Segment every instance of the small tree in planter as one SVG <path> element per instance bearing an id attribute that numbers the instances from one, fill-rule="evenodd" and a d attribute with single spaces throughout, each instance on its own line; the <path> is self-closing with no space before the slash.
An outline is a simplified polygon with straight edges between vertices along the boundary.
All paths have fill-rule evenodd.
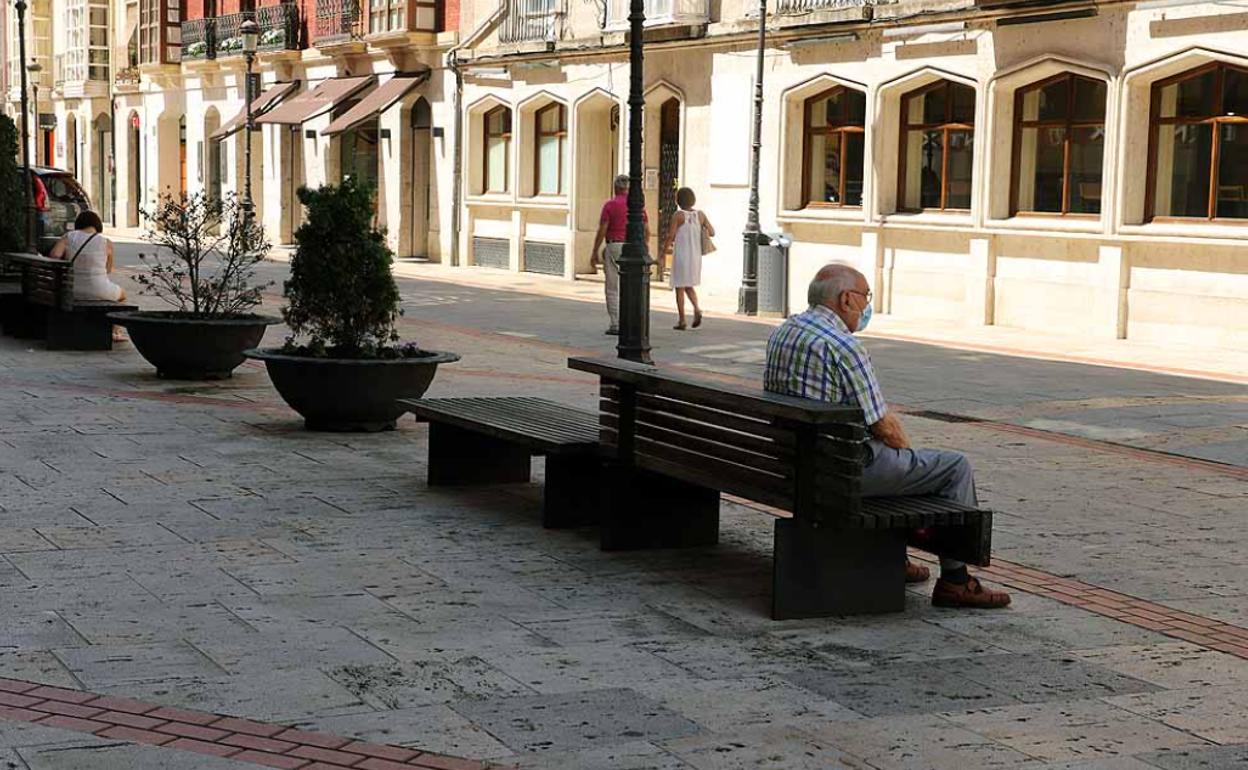
<path id="1" fill-rule="evenodd" d="M 23 229 L 25 221 L 23 213 L 26 206 L 21 186 L 24 174 L 19 170 L 16 159 L 18 148 L 18 133 L 12 119 L 4 115 L 0 115 L 0 211 L 6 212 L 5 216 L 0 217 L 0 253 L 25 251 L 26 239 Z"/>
<path id="2" fill-rule="evenodd" d="M 306 222 L 295 232 L 296 251 L 284 292 L 289 304 L 282 314 L 292 333 L 286 351 L 298 355 L 347 358 L 394 357 L 400 352 L 392 346 L 399 339 L 395 326 L 401 313 L 399 292 L 391 271 L 393 257 L 382 232 L 372 227 L 373 206 L 371 189 L 349 178 L 341 186 L 299 190 L 299 199 L 308 212 Z M 408 355 L 418 352 L 413 344 L 401 349 Z M 306 345 L 295 344 L 299 336 L 307 336 Z"/>
<path id="3" fill-rule="evenodd" d="M 255 277 L 256 267 L 265 260 L 271 248 L 261 224 L 247 216 L 243 205 L 233 194 L 219 200 L 197 193 L 188 196 L 161 195 L 156 210 L 142 212 L 151 223 L 143 238 L 158 249 L 154 252 L 139 254 L 147 273 L 138 273 L 134 279 L 141 287 L 142 293 L 154 296 L 173 307 L 176 314 L 191 318 L 239 318 L 261 304 L 263 291 L 273 286 L 273 281 L 257 285 Z"/>
<path id="4" fill-rule="evenodd" d="M 422 350 L 413 342 L 400 345 L 396 324 L 401 314 L 399 292 L 390 270 L 393 259 L 382 232 L 372 226 L 373 198 L 371 189 L 350 178 L 341 185 L 299 190 L 299 197 L 306 209 L 306 221 L 294 235 L 297 247 L 284 288 L 289 305 L 282 313 L 292 333 L 283 348 L 249 351 L 247 355 L 264 361 L 275 386 L 289 405 L 302 415 L 309 429 L 344 431 L 372 431 L 392 428 L 404 410 L 398 399 L 421 397 L 432 381 L 438 364 L 459 360 L 456 354 Z"/>
<path id="5" fill-rule="evenodd" d="M 182 379 L 216 379 L 228 377 L 245 358 L 243 352 L 259 343 L 266 327 L 280 319 L 254 314 L 254 309 L 261 304 L 263 292 L 275 282 L 259 283 L 255 271 L 271 249 L 261 225 L 246 214 L 244 205 L 232 194 L 221 201 L 198 193 L 188 196 L 161 195 L 155 210 L 142 212 L 152 225 L 143 238 L 157 250 L 139 255 L 145 269 L 134 277 L 142 293 L 161 300 L 173 310 L 120 313 L 112 316 L 117 323 L 126 326 L 138 351 L 157 368 L 159 376 Z"/>

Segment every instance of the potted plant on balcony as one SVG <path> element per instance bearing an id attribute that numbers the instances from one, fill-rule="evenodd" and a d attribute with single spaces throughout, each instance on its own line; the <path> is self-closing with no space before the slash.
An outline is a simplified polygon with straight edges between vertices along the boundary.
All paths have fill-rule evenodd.
<path id="1" fill-rule="evenodd" d="M 140 255 L 144 270 L 134 276 L 142 293 L 157 297 L 174 309 L 112 313 L 110 319 L 126 328 L 138 352 L 156 368 L 159 377 L 175 379 L 221 379 L 231 377 L 234 369 L 246 359 L 242 352 L 259 344 L 268 325 L 279 323 L 280 319 L 251 312 L 261 303 L 263 290 L 274 284 L 256 282 L 255 269 L 271 249 L 260 224 L 247 215 L 243 204 L 232 195 L 220 201 L 199 193 L 189 196 L 162 195 L 154 212 L 143 212 L 152 225 L 143 238 L 157 249 Z"/>
<path id="2" fill-rule="evenodd" d="M 403 410 L 396 400 L 421 397 L 431 383 L 439 364 L 460 360 L 457 354 L 422 350 L 413 341 L 401 345 L 396 327 L 400 314 L 398 289 L 390 270 L 393 259 L 382 232 L 372 226 L 373 200 L 371 188 L 349 179 L 339 186 L 299 189 L 299 199 L 306 208 L 307 220 L 294 234 L 297 248 L 284 289 L 289 305 L 282 313 L 291 333 L 284 347 L 247 351 L 249 357 L 264 361 L 275 387 L 286 402 L 304 418 L 308 429 L 335 431 L 374 431 L 392 429 Z"/>

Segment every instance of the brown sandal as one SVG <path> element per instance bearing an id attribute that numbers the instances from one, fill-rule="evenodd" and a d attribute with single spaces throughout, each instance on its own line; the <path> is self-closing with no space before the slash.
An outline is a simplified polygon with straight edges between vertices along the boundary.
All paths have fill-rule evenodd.
<path id="1" fill-rule="evenodd" d="M 970 577 L 965 584 L 957 584 L 941 579 L 937 579 L 932 596 L 932 603 L 934 607 L 992 609 L 1007 607 L 1010 603 L 1010 595 L 1005 592 L 985 588 L 976 577 Z"/>
<path id="2" fill-rule="evenodd" d="M 908 559 L 905 561 L 905 583 L 922 583 L 930 580 L 930 569 L 924 565 L 916 564 Z"/>

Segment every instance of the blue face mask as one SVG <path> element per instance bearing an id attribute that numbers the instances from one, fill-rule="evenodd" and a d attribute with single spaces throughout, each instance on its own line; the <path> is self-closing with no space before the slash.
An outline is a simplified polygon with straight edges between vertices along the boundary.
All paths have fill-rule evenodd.
<path id="1" fill-rule="evenodd" d="M 856 333 L 864 331 L 867 327 L 873 315 L 873 308 L 869 303 L 864 309 L 861 314 L 857 324 Z"/>

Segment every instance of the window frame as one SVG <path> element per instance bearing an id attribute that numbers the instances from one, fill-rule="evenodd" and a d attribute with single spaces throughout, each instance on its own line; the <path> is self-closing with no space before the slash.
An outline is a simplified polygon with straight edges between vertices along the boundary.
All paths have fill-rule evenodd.
<path id="1" fill-rule="evenodd" d="M 846 178 L 845 147 L 847 133 L 859 133 L 863 135 L 863 154 L 864 160 L 862 173 L 864 188 L 866 180 L 866 140 L 865 93 L 859 90 L 843 84 L 836 84 L 803 100 L 801 188 L 801 209 L 862 209 L 862 202 L 853 205 L 844 203 Z M 841 158 L 838 192 L 840 203 L 811 200 L 810 171 L 814 135 L 835 136 L 839 137 Z M 811 127 L 812 110 L 816 103 L 842 92 L 852 92 L 864 97 L 864 116 L 862 124 L 850 123 L 848 116 L 848 103 L 844 111 L 845 122 L 817 127 Z"/>
<path id="2" fill-rule="evenodd" d="M 534 136 L 533 149 L 534 156 L 533 177 L 533 196 L 562 196 L 566 194 L 564 179 L 565 163 L 565 154 L 567 147 L 568 134 L 567 107 L 561 102 L 553 101 L 533 111 Z M 543 138 L 556 137 L 558 146 L 557 186 L 555 192 L 543 192 L 540 188 L 542 166 L 541 161 L 541 143 Z M 559 110 L 559 127 L 553 132 L 542 130 L 542 116 L 553 109 Z"/>
<path id="3" fill-rule="evenodd" d="M 1224 111 L 1226 70 L 1236 70 L 1248 77 L 1248 67 L 1234 65 L 1221 61 L 1212 61 L 1157 81 L 1151 85 L 1150 92 L 1148 135 L 1148 156 L 1145 197 L 1145 222 L 1174 223 L 1191 223 L 1206 222 L 1248 226 L 1248 218 L 1217 217 L 1221 136 L 1221 126 L 1225 124 L 1248 125 L 1248 116 L 1227 116 Z M 1155 210 L 1157 174 L 1156 160 L 1159 147 L 1160 129 L 1164 125 L 1211 125 L 1210 172 L 1206 216 L 1202 217 L 1171 215 L 1157 215 Z M 1166 118 L 1160 116 L 1160 93 L 1165 87 L 1202 76 L 1212 70 L 1215 74 L 1215 93 L 1216 105 L 1213 111 L 1222 113 L 1199 118 L 1177 116 Z"/>
<path id="4" fill-rule="evenodd" d="M 482 137 L 483 141 L 482 168 L 482 194 L 508 194 L 511 189 L 511 146 L 514 130 L 511 108 L 505 105 L 498 105 L 482 113 Z M 504 144 L 503 183 L 503 190 L 490 190 L 490 142 L 492 138 L 502 138 Z M 496 134 L 490 132 L 491 117 L 501 112 L 504 117 L 503 130 Z"/>
<path id="5" fill-rule="evenodd" d="M 922 123 L 912 124 L 908 122 L 908 107 L 911 99 L 924 97 L 929 92 L 942 88 L 948 89 L 953 86 L 970 89 L 974 97 L 976 112 L 979 105 L 979 92 L 974 86 L 946 78 L 942 78 L 903 94 L 900 99 L 899 144 L 896 211 L 903 213 L 944 212 L 955 213 L 969 213 L 974 203 L 974 169 L 974 158 L 972 154 L 972 178 L 971 205 L 966 208 L 952 208 L 947 206 L 949 187 L 948 180 L 949 132 L 970 132 L 973 147 L 976 131 L 974 115 L 970 124 L 952 122 L 953 100 L 946 95 L 945 121 L 938 123 Z M 941 184 L 941 205 L 937 207 L 924 207 L 910 208 L 905 205 L 905 184 L 908 159 L 907 138 L 911 130 L 926 131 L 940 130 L 942 143 Z"/>
<path id="6" fill-rule="evenodd" d="M 1105 210 L 1095 214 L 1069 211 L 1070 203 L 1071 146 L 1074 129 L 1099 127 L 1105 132 L 1108 110 L 1108 85 L 1104 80 L 1068 71 L 1051 76 L 1019 88 L 1015 93 L 1014 107 L 1012 160 L 1010 180 L 1010 216 L 1058 217 L 1069 219 L 1099 219 Z M 1018 203 L 1021 179 L 1022 143 L 1023 130 L 1027 128 L 1063 128 L 1065 132 L 1063 144 L 1062 199 L 1062 212 L 1020 210 Z M 1038 90 L 1063 79 L 1069 81 L 1065 116 L 1060 119 L 1045 119 L 1023 120 L 1023 101 L 1027 93 Z M 1102 105 L 1103 111 L 1100 121 L 1075 120 L 1075 82 L 1082 80 L 1106 85 L 1106 103 Z M 1102 164 L 1102 192 L 1104 188 L 1104 169 Z"/>

